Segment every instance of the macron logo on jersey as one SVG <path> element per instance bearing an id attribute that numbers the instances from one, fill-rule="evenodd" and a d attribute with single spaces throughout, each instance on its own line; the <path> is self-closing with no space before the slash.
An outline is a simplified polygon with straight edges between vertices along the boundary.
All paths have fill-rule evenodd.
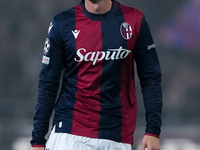
<path id="1" fill-rule="evenodd" d="M 49 34 L 53 26 L 54 26 L 52 22 L 51 22 L 49 26 L 48 33 Z"/>
<path id="2" fill-rule="evenodd" d="M 76 40 L 80 32 L 80 30 L 75 30 L 73 31 L 72 29 L 73 36 L 74 34 L 74 36 Z"/>
<path id="3" fill-rule="evenodd" d="M 124 59 L 128 56 L 131 51 L 126 49 L 123 49 L 122 46 L 117 49 L 109 49 L 106 51 L 89 52 L 87 52 L 87 50 L 83 48 L 78 49 L 77 52 L 76 51 L 78 57 L 73 59 L 78 62 L 84 61 L 88 62 L 86 61 L 92 61 L 92 64 L 95 65 L 97 61 L 100 61 L 104 59 L 105 60 L 113 60 Z"/>

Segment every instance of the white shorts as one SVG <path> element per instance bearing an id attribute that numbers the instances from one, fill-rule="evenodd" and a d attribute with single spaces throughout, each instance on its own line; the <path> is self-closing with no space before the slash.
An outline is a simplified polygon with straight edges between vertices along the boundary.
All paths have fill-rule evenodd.
<path id="1" fill-rule="evenodd" d="M 55 133 L 55 127 L 54 127 L 48 140 L 46 145 L 46 149 L 44 150 L 131 150 L 131 144 L 129 144 L 121 143 L 110 140 L 101 139 L 91 138 L 80 136 L 70 134 L 66 133 Z"/>

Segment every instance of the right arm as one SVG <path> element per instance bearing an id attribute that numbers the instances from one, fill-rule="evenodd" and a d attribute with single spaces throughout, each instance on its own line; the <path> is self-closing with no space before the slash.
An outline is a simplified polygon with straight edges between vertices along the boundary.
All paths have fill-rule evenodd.
<path id="1" fill-rule="evenodd" d="M 55 21 L 56 20 L 53 20 L 51 25 L 50 25 L 47 37 L 45 41 L 44 52 L 42 63 L 42 65 L 39 77 L 39 84 L 37 101 L 34 115 L 34 119 L 33 124 L 34 128 L 32 132 L 32 138 L 31 142 L 32 148 L 34 150 L 44 150 L 46 139 L 44 138 L 48 131 L 49 125 L 50 116 L 51 116 L 55 103 L 58 91 L 60 78 L 63 67 L 63 57 L 64 57 L 62 45 L 62 39 L 59 33 L 60 33 L 57 25 Z"/>

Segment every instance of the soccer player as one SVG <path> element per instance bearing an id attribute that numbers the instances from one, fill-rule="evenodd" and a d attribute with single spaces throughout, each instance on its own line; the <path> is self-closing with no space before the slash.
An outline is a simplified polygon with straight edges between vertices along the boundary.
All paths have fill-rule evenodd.
<path id="1" fill-rule="evenodd" d="M 50 25 L 45 43 L 41 70 L 39 78 L 39 85 L 37 102 L 34 117 L 34 127 L 31 140 L 32 150 L 127 150 L 131 150 L 131 146 L 134 142 L 133 135 L 135 129 L 137 108 L 135 87 L 134 82 L 134 61 L 136 62 L 138 75 L 140 80 L 146 112 L 146 119 L 147 123 L 141 149 L 156 150 L 160 150 L 159 138 L 161 123 L 162 95 L 161 86 L 161 76 L 160 67 L 156 52 L 155 45 L 153 41 L 147 21 L 142 12 L 136 9 L 124 5 L 114 0 L 83 0 L 80 4 L 55 16 Z M 54 108 L 55 112 L 52 131 L 47 143 L 45 137 L 48 131 L 50 117 Z M 59 90 L 59 83 L 61 83 L 60 93 Z"/>

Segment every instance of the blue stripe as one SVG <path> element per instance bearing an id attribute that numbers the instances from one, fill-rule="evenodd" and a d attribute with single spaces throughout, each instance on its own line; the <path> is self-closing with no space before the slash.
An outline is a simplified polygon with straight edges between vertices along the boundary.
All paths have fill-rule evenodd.
<path id="1" fill-rule="evenodd" d="M 119 59 L 117 60 L 104 60 L 103 64 L 102 79 L 101 83 L 100 104 L 101 110 L 100 114 L 99 133 L 99 138 L 106 139 L 108 139 L 120 142 L 122 141 L 121 132 L 121 124 L 122 126 L 121 116 L 122 116 L 120 108 L 121 108 L 120 90 L 121 80 L 121 76 L 122 70 L 123 60 Z M 106 51 L 109 49 L 117 49 L 121 47 L 126 48 L 127 48 L 127 41 L 122 38 L 120 31 L 120 27 L 123 22 L 124 22 L 124 18 L 121 9 L 119 9 L 119 3 L 117 8 L 118 8 L 115 12 L 115 17 L 114 15 L 111 19 L 102 21 L 102 40 L 103 50 Z"/>
<path id="2" fill-rule="evenodd" d="M 71 133 L 72 129 L 73 115 L 74 112 L 73 109 L 75 105 L 76 99 L 77 85 L 76 87 L 78 80 L 78 67 L 74 67 L 78 65 L 78 64 L 74 59 L 76 56 L 76 42 L 74 42 L 74 37 L 71 31 L 76 29 L 75 10 L 71 9 L 62 13 L 58 16 L 58 20 L 60 20 L 60 31 L 62 31 L 63 43 L 63 47 L 65 51 L 64 70 L 61 92 L 55 107 L 55 111 L 54 124 L 56 124 L 56 132 L 62 132 Z M 62 122 L 62 128 L 59 128 L 59 123 Z"/>

